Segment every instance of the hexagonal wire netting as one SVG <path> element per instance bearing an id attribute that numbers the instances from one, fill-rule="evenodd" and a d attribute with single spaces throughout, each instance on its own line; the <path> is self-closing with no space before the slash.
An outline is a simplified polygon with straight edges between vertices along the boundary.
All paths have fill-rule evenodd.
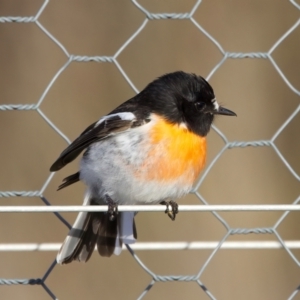
<path id="1" fill-rule="evenodd" d="M 34 110 L 49 124 L 56 133 L 69 143 L 71 141 L 63 133 L 60 129 L 56 127 L 40 108 L 41 104 L 49 91 L 62 72 L 64 72 L 72 62 L 95 62 L 110 63 L 114 64 L 130 86 L 137 94 L 138 91 L 134 84 L 117 61 L 120 54 L 142 31 L 150 20 L 169 19 L 188 20 L 194 24 L 219 50 L 223 56 L 221 60 L 211 71 L 206 79 L 209 80 L 214 73 L 219 69 L 228 58 L 234 59 L 239 58 L 257 58 L 269 60 L 288 87 L 296 94 L 300 97 L 300 91 L 294 87 L 283 73 L 272 57 L 272 53 L 284 40 L 289 35 L 300 25 L 300 19 L 280 37 L 268 52 L 253 52 L 247 53 L 241 52 L 237 53 L 225 51 L 217 40 L 212 37 L 193 17 L 202 0 L 198 0 L 190 12 L 186 13 L 152 13 L 147 10 L 135 0 L 131 0 L 133 4 L 144 13 L 145 19 L 140 26 L 117 51 L 113 56 L 79 56 L 71 55 L 63 45 L 39 22 L 39 18 L 48 4 L 49 0 L 45 0 L 35 16 L 23 17 L 25 16 L 16 17 L 4 16 L 0 17 L 0 23 L 10 23 L 14 22 L 23 23 L 33 23 L 54 43 L 63 51 L 66 56 L 66 63 L 59 69 L 42 94 L 38 102 L 34 104 L 14 105 L 0 105 L 0 110 L 5 111 L 16 110 L 23 111 Z M 224 134 L 215 126 L 212 127 L 218 135 L 222 138 L 224 145 L 222 149 L 212 161 L 196 185 L 193 192 L 203 204 L 198 210 L 209 210 L 223 224 L 227 231 L 224 237 L 215 245 L 211 246 L 213 249 L 212 253 L 200 269 L 198 273 L 190 276 L 160 276 L 151 271 L 139 258 L 133 250 L 137 247 L 125 245 L 138 264 L 152 277 L 152 281 L 148 285 L 141 294 L 138 299 L 142 299 L 156 282 L 177 281 L 195 281 L 207 295 L 210 299 L 216 299 L 201 281 L 201 275 L 213 257 L 220 248 L 225 246 L 226 240 L 230 235 L 255 233 L 260 234 L 274 234 L 278 240 L 274 247 L 283 247 L 299 267 L 300 263 L 290 250 L 290 245 L 282 239 L 277 231 L 277 227 L 285 218 L 290 211 L 286 210 L 273 227 L 263 228 L 231 228 L 228 224 L 217 212 L 216 206 L 209 205 L 198 191 L 198 189 L 209 172 L 216 162 L 225 151 L 237 147 L 243 148 L 248 146 L 259 147 L 272 147 L 286 167 L 297 180 L 300 181 L 300 177 L 275 145 L 275 141 L 278 136 L 300 111 L 300 104 L 290 116 L 275 133 L 270 140 L 260 140 L 247 142 L 239 141 L 230 142 Z M 39 197 L 47 206 L 48 210 L 53 212 L 67 227 L 71 227 L 69 223 L 60 215 L 58 211 L 64 211 L 56 206 L 51 210 L 51 204 L 43 195 L 43 193 L 53 177 L 55 173 L 51 173 L 41 189 L 36 191 L 0 191 L 0 197 Z M 0 285 L 11 285 L 15 284 L 24 285 L 41 285 L 51 298 L 56 299 L 54 292 L 46 284 L 47 278 L 57 264 L 55 260 L 45 273 L 43 277 L 36 279 L 32 278 L 28 279 L 0 279 Z M 14 250 L 18 248 L 26 250 L 30 249 L 43 250 L 53 250 L 53 246 L 45 244 L 44 246 L 39 244 L 23 245 L 4 245 L 0 245 L 2 250 Z M 201 247 L 201 243 L 193 242 L 195 243 L 172 243 L 168 247 L 179 249 L 189 249 Z M 12 212 L 17 211 L 24 211 L 24 207 L 1 207 L 1 212 L 8 211 Z M 300 285 L 291 294 L 289 299 L 293 299 L 300 290 Z M 300 5 L 292 0 L 290 1 L 296 9 L 300 10 Z M 296 205 L 300 200 L 299 196 L 292 205 Z M 184 210 L 192 210 L 196 207 L 192 206 Z M 244 210 L 251 209 L 251 207 L 244 206 Z M 265 208 L 272 210 L 272 205 Z M 256 247 L 263 247 L 262 243 Z M 43 207 L 40 211 L 46 211 Z M 143 210 L 147 210 L 146 206 Z M 291 211 L 292 206 L 289 206 Z"/>

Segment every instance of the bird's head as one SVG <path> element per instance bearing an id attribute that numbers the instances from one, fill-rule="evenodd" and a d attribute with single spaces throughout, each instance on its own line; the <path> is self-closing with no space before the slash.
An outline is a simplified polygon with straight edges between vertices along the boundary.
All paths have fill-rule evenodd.
<path id="1" fill-rule="evenodd" d="M 237 116 L 234 112 L 227 109 L 219 105 L 217 101 L 212 88 L 206 80 L 200 76 L 179 71 L 178 72 L 170 73 L 160 77 L 148 85 L 141 93 L 141 100 L 147 101 L 145 105 L 149 106 L 153 112 L 165 118 L 168 121 L 183 126 L 197 134 L 205 137 L 209 131 L 215 116 L 216 115 Z"/>

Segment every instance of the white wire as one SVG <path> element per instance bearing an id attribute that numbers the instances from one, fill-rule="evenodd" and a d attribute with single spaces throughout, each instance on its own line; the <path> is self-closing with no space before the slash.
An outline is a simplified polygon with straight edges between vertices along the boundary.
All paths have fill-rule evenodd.
<path id="1" fill-rule="evenodd" d="M 292 205 L 179 205 L 179 212 L 199 212 L 222 211 L 300 211 L 300 205 L 290 204 Z M 103 205 L 99 206 L 0 206 L 0 213 L 9 212 L 93 212 L 97 211 L 102 212 L 107 211 L 107 206 Z M 117 207 L 119 211 L 137 211 L 152 212 L 165 211 L 166 207 L 163 205 L 136 205 L 132 206 L 126 205 Z"/>
<path id="2" fill-rule="evenodd" d="M 206 250 L 215 249 L 218 245 L 220 241 L 209 241 L 197 242 L 140 242 L 129 246 L 134 250 L 142 251 L 151 250 Z M 13 244 L 0 244 L 0 252 L 37 251 L 58 251 L 62 245 L 59 243 L 23 243 L 25 244 L 18 243 Z M 283 248 L 280 242 L 276 241 L 226 241 L 222 244 L 221 249 L 279 249 Z M 300 249 L 300 241 L 285 241 L 286 247 L 290 249 Z M 126 248 L 123 244 L 123 249 L 126 250 Z"/>

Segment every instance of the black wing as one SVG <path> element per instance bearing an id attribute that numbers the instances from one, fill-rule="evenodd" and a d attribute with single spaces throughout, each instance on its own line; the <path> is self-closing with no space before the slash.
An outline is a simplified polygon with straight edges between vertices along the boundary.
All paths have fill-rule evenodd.
<path id="1" fill-rule="evenodd" d="M 86 148 L 93 143 L 96 142 L 120 132 L 124 131 L 132 127 L 142 125 L 143 122 L 137 121 L 137 120 L 134 114 L 130 113 L 118 113 L 109 115 L 101 120 L 91 125 L 76 139 L 63 151 L 59 157 L 53 164 L 50 169 L 51 172 L 57 171 L 64 167 L 64 166 L 72 161 Z M 130 114 L 132 115 L 132 119 L 130 115 Z"/>

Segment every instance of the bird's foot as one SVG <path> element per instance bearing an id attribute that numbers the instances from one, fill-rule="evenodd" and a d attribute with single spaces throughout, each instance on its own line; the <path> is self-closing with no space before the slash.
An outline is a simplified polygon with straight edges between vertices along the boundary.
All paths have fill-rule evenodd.
<path id="1" fill-rule="evenodd" d="M 176 217 L 176 216 L 178 213 L 178 205 L 175 201 L 172 200 L 168 201 L 163 201 L 159 204 L 166 205 L 166 208 L 165 213 L 169 216 L 172 221 L 174 221 Z M 170 211 L 169 206 L 171 206 L 171 210 Z"/>
<path id="2" fill-rule="evenodd" d="M 115 220 L 115 219 L 118 214 L 118 205 L 117 203 L 113 201 L 109 195 L 106 195 L 106 201 L 108 205 L 108 209 L 107 213 L 109 214 L 109 220 L 111 221 Z"/>

